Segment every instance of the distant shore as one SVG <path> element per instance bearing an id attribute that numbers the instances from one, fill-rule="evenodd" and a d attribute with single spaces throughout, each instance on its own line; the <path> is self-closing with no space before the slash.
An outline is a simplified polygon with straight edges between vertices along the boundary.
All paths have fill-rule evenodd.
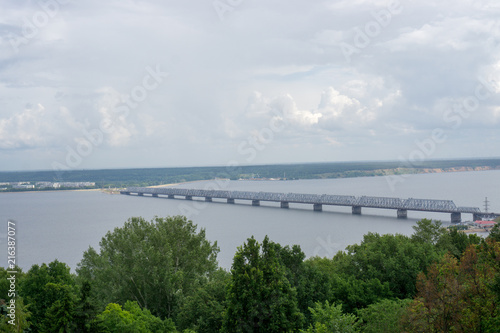
<path id="1" fill-rule="evenodd" d="M 34 187 L 42 179 L 49 179 L 54 176 L 49 172 L 0 172 L 0 193 L 60 191 L 100 191 L 106 193 L 119 193 L 124 187 L 137 186 L 158 188 L 218 179 L 235 179 L 251 181 L 264 180 L 284 180 L 327 179 L 396 176 L 436 173 L 469 172 L 489 171 L 500 170 L 500 159 L 487 160 L 435 161 L 422 162 L 419 167 L 407 167 L 395 162 L 375 162 L 323 163 L 280 165 L 243 166 L 231 169 L 220 167 L 198 167 L 151 169 L 95 170 L 77 171 L 68 171 L 67 180 L 75 183 L 92 181 L 98 187 L 92 188 L 65 187 L 61 188 L 44 188 L 40 187 L 21 189 L 12 189 L 14 185 L 24 184 Z"/>
<path id="2" fill-rule="evenodd" d="M 83 191 L 101 191 L 104 189 L 102 188 L 95 188 L 91 189 L 59 189 L 61 190 L 55 189 L 46 190 L 34 189 L 36 190 L 30 189 L 26 190 L 6 191 L 0 191 L 0 195 L 2 193 L 34 193 L 53 192 L 64 192 Z"/>
<path id="3" fill-rule="evenodd" d="M 158 185 L 148 186 L 146 187 L 150 188 L 158 188 L 172 186 L 180 185 L 185 184 L 201 182 L 210 181 L 210 179 L 206 179 L 208 180 L 202 180 L 188 181 L 184 182 L 170 183 Z"/>

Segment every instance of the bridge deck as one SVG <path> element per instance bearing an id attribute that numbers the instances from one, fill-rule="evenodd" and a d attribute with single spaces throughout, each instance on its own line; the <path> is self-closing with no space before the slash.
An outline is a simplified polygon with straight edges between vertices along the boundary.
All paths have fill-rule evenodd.
<path id="1" fill-rule="evenodd" d="M 329 205 L 392 209 L 452 213 L 462 213 L 481 214 L 479 207 L 457 207 L 453 201 L 449 200 L 420 199 L 410 198 L 406 199 L 387 197 L 383 197 L 363 196 L 359 197 L 342 195 L 286 193 L 264 192 L 237 191 L 217 190 L 185 189 L 170 187 L 158 188 L 130 187 L 120 193 L 125 194 L 131 193 L 172 196 L 183 196 L 187 198 L 198 197 L 238 200 L 267 201 L 289 203 L 298 203 L 318 205 Z"/>

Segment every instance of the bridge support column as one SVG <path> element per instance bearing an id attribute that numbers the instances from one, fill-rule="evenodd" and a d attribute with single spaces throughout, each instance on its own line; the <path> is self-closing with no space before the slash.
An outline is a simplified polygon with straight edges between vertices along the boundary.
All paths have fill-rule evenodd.
<path id="1" fill-rule="evenodd" d="M 140 196 L 144 196 L 144 193 L 139 193 L 136 195 Z"/>
<path id="2" fill-rule="evenodd" d="M 228 198 L 227 201 L 228 204 L 235 204 L 235 199 L 231 198 Z"/>
<path id="3" fill-rule="evenodd" d="M 186 195 L 185 198 L 185 200 L 192 200 L 192 196 Z"/>
<path id="4" fill-rule="evenodd" d="M 169 196 L 168 194 L 168 199 L 175 199 L 175 195 L 170 194 Z"/>
<path id="5" fill-rule="evenodd" d="M 280 206 L 282 207 L 280 208 L 289 208 L 289 202 L 281 202 Z"/>
<path id="6" fill-rule="evenodd" d="M 212 202 L 212 197 L 205 197 L 205 201 L 208 202 Z"/>
<path id="7" fill-rule="evenodd" d="M 407 217 L 407 210 L 405 209 L 397 209 L 397 218 L 402 219 L 406 219 Z"/>
<path id="8" fill-rule="evenodd" d="M 158 194 L 152 194 L 152 197 L 158 197 Z"/>
<path id="9" fill-rule="evenodd" d="M 451 213 L 451 222 L 454 223 L 460 223 L 461 221 L 461 213 L 453 212 L 455 213 Z"/>
<path id="10" fill-rule="evenodd" d="M 315 203 L 314 205 L 313 203 L 313 210 L 316 211 L 322 211 L 322 204 Z"/>
<path id="11" fill-rule="evenodd" d="M 252 200 L 252 206 L 260 206 L 260 200 Z"/>
<path id="12" fill-rule="evenodd" d="M 130 192 L 124 191 L 120 191 L 120 194 L 126 195 L 130 195 Z"/>
<path id="13" fill-rule="evenodd" d="M 361 208 L 363 207 L 359 206 L 352 206 L 352 214 L 357 215 L 361 215 Z"/>
<path id="14" fill-rule="evenodd" d="M 474 221 L 481 220 L 483 217 L 483 215 L 481 214 L 474 213 L 473 215 L 473 219 Z"/>

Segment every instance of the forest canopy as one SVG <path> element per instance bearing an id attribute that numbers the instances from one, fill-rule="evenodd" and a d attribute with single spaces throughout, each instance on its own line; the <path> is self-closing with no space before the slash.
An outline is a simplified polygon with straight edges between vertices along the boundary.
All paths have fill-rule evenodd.
<path id="1" fill-rule="evenodd" d="M 48 264 L 34 265 L 26 272 L 18 268 L 17 280 L 20 287 L 16 296 L 15 323 L 9 316 L 9 272 L 0 267 L 0 292 L 2 317 L 0 328 L 2 332 L 329 332 L 495 332 L 500 325 L 500 229 L 496 225 L 487 238 L 443 228 L 440 222 L 425 219 L 418 221 L 411 236 L 367 233 L 360 243 L 351 245 L 331 258 L 306 257 L 298 245 L 280 245 L 266 237 L 261 241 L 251 237 L 237 249 L 230 272 L 217 266 L 218 243 L 206 240 L 205 231 L 183 216 L 157 217 L 149 221 L 139 217 L 130 218 L 123 226 L 107 233 L 101 240 L 99 249 L 88 248 L 73 275 L 67 265 L 56 260 Z"/>

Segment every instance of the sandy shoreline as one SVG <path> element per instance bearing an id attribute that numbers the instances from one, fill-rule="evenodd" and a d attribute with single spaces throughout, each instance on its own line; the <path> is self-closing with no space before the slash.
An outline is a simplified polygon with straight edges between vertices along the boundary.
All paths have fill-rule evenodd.
<path id="1" fill-rule="evenodd" d="M 12 191 L 0 191 L 0 193 L 31 193 L 35 192 L 39 193 L 48 192 L 60 192 L 79 191 L 100 191 L 104 189 L 98 188 L 95 189 L 67 189 L 57 190 L 53 189 L 49 190 L 32 190 Z"/>
<path id="2" fill-rule="evenodd" d="M 185 183 L 171 183 L 169 184 L 165 184 L 150 186 L 147 187 L 149 188 L 158 188 L 172 186 L 183 184 Z"/>
<path id="3" fill-rule="evenodd" d="M 191 181 L 175 183 L 164 184 L 151 186 L 148 186 L 148 188 L 158 188 L 172 186 L 187 184 L 192 183 L 203 182 L 210 181 L 212 180 L 194 180 L 196 181 Z"/>

